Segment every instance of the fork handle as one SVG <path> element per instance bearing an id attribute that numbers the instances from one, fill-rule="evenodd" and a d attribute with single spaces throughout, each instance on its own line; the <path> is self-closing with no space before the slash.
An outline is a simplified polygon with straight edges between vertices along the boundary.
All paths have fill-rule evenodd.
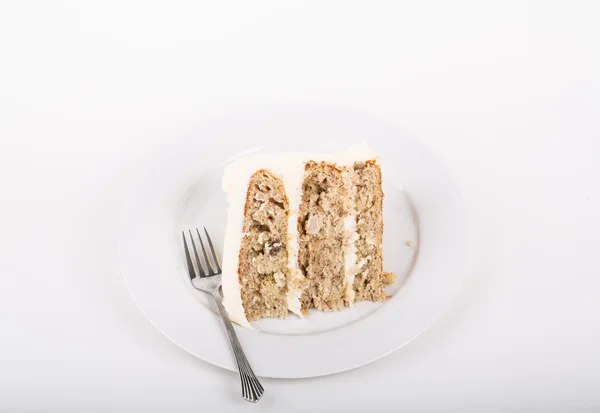
<path id="1" fill-rule="evenodd" d="M 264 389 L 254 373 L 245 355 L 234 329 L 228 314 L 223 306 L 219 292 L 217 291 L 212 293 L 227 331 L 238 368 L 241 381 L 242 391 L 242 395 L 245 400 L 256 403 L 262 396 L 264 392 Z"/>

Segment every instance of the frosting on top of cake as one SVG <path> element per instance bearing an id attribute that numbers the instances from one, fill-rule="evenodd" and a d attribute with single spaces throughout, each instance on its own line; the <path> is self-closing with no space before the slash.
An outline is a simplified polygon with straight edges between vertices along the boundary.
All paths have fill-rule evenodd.
<path id="1" fill-rule="evenodd" d="M 242 302 L 238 270 L 239 266 L 239 252 L 243 235 L 244 211 L 248 185 L 253 174 L 261 169 L 267 170 L 282 180 L 289 203 L 289 210 L 286 246 L 288 257 L 288 267 L 291 275 L 288 285 L 287 300 L 288 310 L 302 317 L 300 298 L 302 291 L 296 282 L 304 277 L 298 267 L 299 235 L 297 225 L 301 200 L 305 165 L 307 161 L 330 162 L 342 166 L 351 166 L 356 162 L 379 159 L 379 155 L 364 142 L 339 151 L 330 153 L 281 153 L 277 154 L 259 153 L 239 157 L 226 166 L 222 184 L 227 195 L 228 207 L 227 213 L 228 219 L 223 250 L 223 273 L 222 277 L 223 303 L 232 321 L 247 328 L 254 329 L 246 317 Z M 346 295 L 350 302 L 354 302 L 352 286 L 354 276 L 360 267 L 356 260 L 356 252 L 354 244 L 356 233 L 355 212 L 352 199 L 349 208 L 351 214 L 344 219 L 345 238 L 344 247 L 346 267 L 345 271 Z M 347 185 L 352 185 L 350 174 L 345 177 Z"/>

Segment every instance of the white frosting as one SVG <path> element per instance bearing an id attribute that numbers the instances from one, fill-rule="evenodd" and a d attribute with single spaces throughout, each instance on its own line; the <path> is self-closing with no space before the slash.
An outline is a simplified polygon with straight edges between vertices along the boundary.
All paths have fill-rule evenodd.
<path id="1" fill-rule="evenodd" d="M 222 277 L 223 303 L 229 314 L 231 320 L 247 328 L 253 328 L 246 317 L 242 302 L 238 270 L 239 264 L 239 252 L 243 235 L 244 210 L 248 185 L 253 174 L 260 169 L 265 169 L 282 180 L 289 202 L 288 230 L 286 245 L 288 256 L 288 268 L 291 274 L 288 284 L 287 300 L 288 310 L 302 317 L 300 298 L 302 291 L 298 286 L 298 281 L 304 277 L 298 267 L 299 236 L 297 225 L 302 193 L 302 187 L 305 163 L 310 160 L 331 162 L 343 166 L 349 166 L 357 162 L 378 159 L 379 155 L 364 143 L 337 152 L 328 154 L 308 153 L 257 154 L 241 157 L 226 166 L 223 181 L 223 189 L 227 193 L 228 207 L 228 218 L 223 251 L 223 273 Z M 353 199 L 349 208 L 351 214 L 344 220 L 345 238 L 344 248 L 345 264 L 345 278 L 346 294 L 351 304 L 354 300 L 354 292 L 352 288 L 354 277 L 360 268 L 357 264 L 355 242 L 357 238 L 354 204 Z M 346 183 L 351 186 L 351 171 L 344 175 Z"/>

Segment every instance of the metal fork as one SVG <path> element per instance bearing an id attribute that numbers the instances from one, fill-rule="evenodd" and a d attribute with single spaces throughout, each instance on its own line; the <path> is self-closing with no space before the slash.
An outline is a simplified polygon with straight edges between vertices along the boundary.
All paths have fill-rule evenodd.
<path id="1" fill-rule="evenodd" d="M 245 400 L 252 402 L 257 402 L 263 395 L 264 389 L 254 373 L 246 357 L 235 332 L 230 319 L 223 305 L 219 291 L 222 280 L 222 272 L 211 239 L 205 227 L 204 230 L 212 255 L 214 265 L 217 267 L 214 271 L 210 262 L 199 231 L 196 227 L 197 236 L 201 247 L 206 265 L 207 271 L 203 268 L 192 232 L 188 230 L 194 253 L 198 273 L 196 273 L 184 231 L 182 233 L 188 270 L 192 286 L 196 289 L 212 295 L 218 307 L 221 316 L 226 328 L 237 364 L 242 386 L 242 395 Z"/>

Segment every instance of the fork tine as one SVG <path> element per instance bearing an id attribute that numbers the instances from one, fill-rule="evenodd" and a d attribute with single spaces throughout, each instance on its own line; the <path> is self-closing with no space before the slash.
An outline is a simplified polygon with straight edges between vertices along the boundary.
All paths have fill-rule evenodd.
<path id="1" fill-rule="evenodd" d="M 200 241 L 200 243 L 203 253 L 208 269 L 208 271 L 211 276 L 216 274 L 213 270 L 213 269 L 209 260 L 208 257 L 206 250 L 203 244 L 202 238 L 200 234 L 198 229 L 196 228 L 197 233 Z"/>
<path id="2" fill-rule="evenodd" d="M 189 232 L 194 252 L 199 273 L 200 273 L 200 277 L 206 277 L 206 274 L 203 269 L 198 253 L 193 237 L 191 230 L 189 230 Z"/>
<path id="3" fill-rule="evenodd" d="M 186 258 L 187 265 L 190 278 L 192 281 L 196 276 L 195 272 L 188 247 L 184 231 L 182 231 L 182 235 L 183 239 Z"/>
<path id="4" fill-rule="evenodd" d="M 222 271 L 218 261 L 217 256 L 214 249 L 211 239 L 205 227 L 203 227 L 206 235 L 213 258 L 215 264 L 217 268 L 217 272 L 221 272 Z"/>

